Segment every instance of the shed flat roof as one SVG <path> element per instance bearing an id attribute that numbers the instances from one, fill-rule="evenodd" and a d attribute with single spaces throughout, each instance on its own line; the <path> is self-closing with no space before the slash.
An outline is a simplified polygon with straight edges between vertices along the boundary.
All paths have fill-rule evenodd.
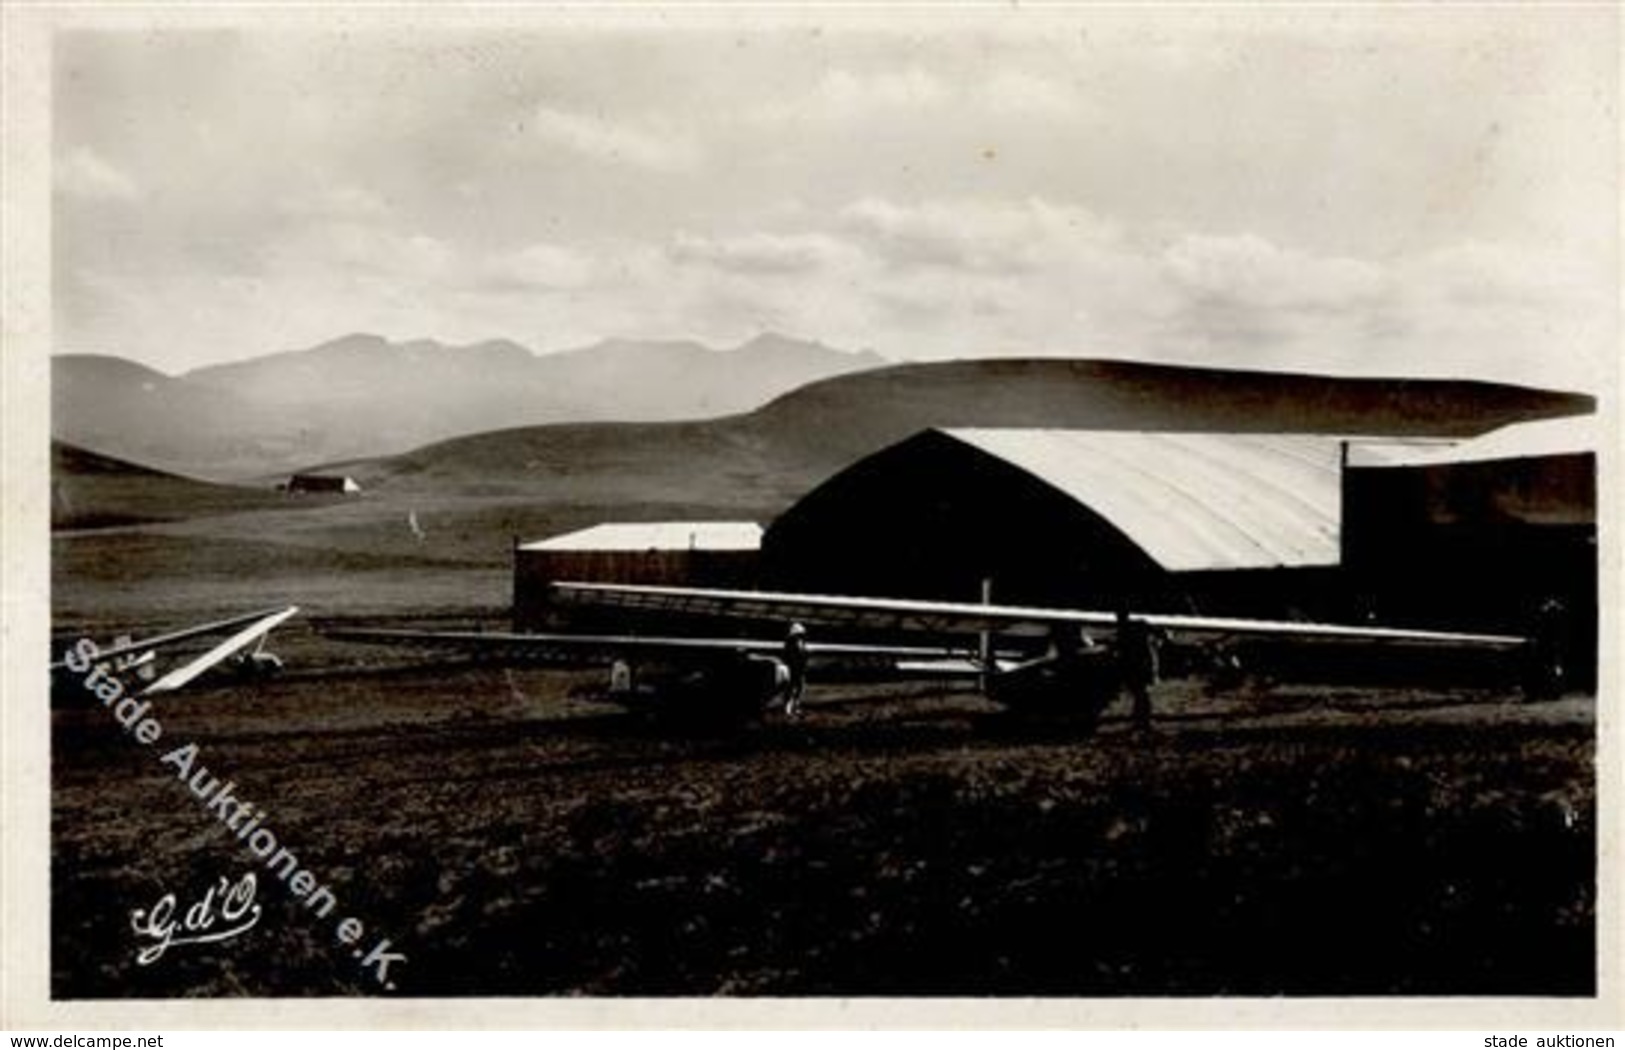
<path id="1" fill-rule="evenodd" d="M 1224 570 L 1329 565 L 1339 563 L 1341 514 L 1340 442 L 1327 436 L 1028 429 L 955 429 L 940 432 L 1027 472 L 1099 514 L 1170 571 Z"/>
<path id="2" fill-rule="evenodd" d="M 720 521 L 698 522 L 666 522 L 604 523 L 585 529 L 523 544 L 518 549 L 525 551 L 589 551 L 760 550 L 762 529 L 756 522 Z"/>
<path id="3" fill-rule="evenodd" d="M 1426 466 L 1595 453 L 1599 446 L 1599 422 L 1595 413 L 1507 425 L 1475 438 L 1458 441 L 1413 441 L 1369 440 L 1351 443 L 1348 463 L 1352 467 L 1389 467 Z"/>

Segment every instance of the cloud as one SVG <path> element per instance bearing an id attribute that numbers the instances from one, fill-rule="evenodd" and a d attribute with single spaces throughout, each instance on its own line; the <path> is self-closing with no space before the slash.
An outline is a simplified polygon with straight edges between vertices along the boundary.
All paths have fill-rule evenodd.
<path id="1" fill-rule="evenodd" d="M 391 211 L 387 203 L 372 190 L 357 185 L 323 185 L 285 193 L 276 204 L 282 215 L 292 218 L 349 221 L 373 221 L 387 218 Z"/>
<path id="2" fill-rule="evenodd" d="M 841 68 L 830 69 L 816 83 L 811 96 L 813 110 L 824 117 L 840 117 L 870 111 L 877 107 L 908 110 L 929 107 L 948 101 L 951 95 L 949 87 L 933 73 L 916 66 L 903 69 L 862 72 Z"/>
<path id="3" fill-rule="evenodd" d="M 1598 388 L 1606 369 L 1603 349 L 1615 340 L 1607 297 L 1563 259 L 1525 246 L 1470 242 L 1381 263 L 1308 253 L 1248 234 L 1237 236 L 1188 236 L 1166 249 L 1158 259 L 1160 308 L 1145 317 L 1141 352 L 1178 360 L 1211 360 L 1213 364 L 1363 375 L 1473 377 L 1578 389 Z"/>
<path id="4" fill-rule="evenodd" d="M 90 201 L 129 202 L 141 197 L 141 190 L 130 177 L 90 148 L 79 145 L 58 161 L 55 170 L 55 184 L 58 191 L 68 196 Z"/>
<path id="5" fill-rule="evenodd" d="M 400 233 L 368 226 L 341 224 L 325 230 L 326 244 L 314 246 L 320 262 L 355 272 L 421 279 L 439 279 L 451 272 L 455 261 L 455 250 L 443 240 L 421 233 Z"/>
<path id="6" fill-rule="evenodd" d="M 982 86 L 969 88 L 973 98 L 979 99 L 990 111 L 1007 116 L 1029 115 L 1050 118 L 1075 118 L 1090 109 L 1074 89 L 1060 81 L 1037 74 L 1011 69 L 999 69 Z"/>
<path id="7" fill-rule="evenodd" d="M 1182 238 L 1168 249 L 1163 258 L 1167 274 L 1176 284 L 1200 299 L 1262 310 L 1337 309 L 1367 301 L 1385 291 L 1385 279 L 1380 267 L 1350 259 L 1319 257 L 1304 252 L 1285 249 L 1256 234 L 1234 236 L 1193 235 Z"/>
<path id="8" fill-rule="evenodd" d="M 761 321 L 909 358 L 998 352 L 1110 354 L 1253 366 L 1534 376 L 1551 356 L 1591 360 L 1611 354 L 1618 176 L 1609 130 L 1616 122 L 1608 19 L 1518 13 L 1516 29 L 1382 18 L 1264 19 L 1239 28 L 1202 18 L 1059 21 L 952 31 L 819 13 L 815 32 L 741 24 L 669 34 L 535 26 L 535 32 L 430 34 L 67 33 L 55 42 L 53 272 L 62 278 L 64 337 L 118 346 L 141 340 L 159 366 L 263 352 L 308 329 L 314 339 L 359 328 L 464 340 L 501 332 L 542 347 L 614 331 L 740 337 Z M 1531 254 L 1521 240 L 1564 246 L 1557 256 Z"/>
<path id="9" fill-rule="evenodd" d="M 677 132 L 614 122 L 602 116 L 578 113 L 542 105 L 535 108 L 531 115 L 530 130 L 537 137 L 547 143 L 593 161 L 629 165 L 657 172 L 680 172 L 694 168 L 700 160 L 700 151 L 692 140 Z"/>
<path id="10" fill-rule="evenodd" d="M 811 124 L 845 126 L 857 123 L 934 119 L 966 98 L 964 89 L 924 67 L 910 66 L 896 69 L 860 70 L 838 66 L 824 70 L 816 79 L 779 85 L 774 93 L 743 109 L 741 118 L 745 124 L 771 132 L 788 124 Z"/>
<path id="11" fill-rule="evenodd" d="M 896 69 L 860 70 L 842 67 L 829 68 L 800 91 L 792 91 L 747 110 L 745 119 L 769 128 L 787 122 L 849 123 L 908 120 L 945 121 L 958 114 L 945 129 L 963 124 L 967 120 L 1033 118 L 1075 120 L 1093 109 L 1069 84 L 1043 75 L 1011 69 L 998 69 L 985 78 L 970 76 L 947 76 L 923 66 L 914 65 Z"/>
<path id="12" fill-rule="evenodd" d="M 1493 302 L 1545 310 L 1586 294 L 1587 273 L 1560 253 L 1474 240 L 1448 246 L 1407 261 L 1402 273 L 1405 282 L 1415 295 L 1465 306 Z"/>
<path id="13" fill-rule="evenodd" d="M 1116 236 L 1112 226 L 1081 207 L 1053 204 L 1037 197 L 1011 203 L 943 200 L 904 204 L 877 198 L 864 198 L 846 207 L 840 214 L 843 230 L 898 267 L 932 266 L 973 271 L 1019 272 L 1042 266 L 1050 255 L 1086 244 L 1107 244 Z"/>
<path id="14" fill-rule="evenodd" d="M 835 238 L 819 233 L 800 233 L 787 235 L 763 233 L 726 237 L 705 237 L 679 232 L 668 249 L 668 257 L 677 265 L 700 265 L 744 274 L 785 275 L 804 273 L 836 262 L 851 252 Z"/>
<path id="15" fill-rule="evenodd" d="M 1474 241 L 1451 246 L 1405 260 L 1394 269 L 1392 313 L 1402 321 L 1404 338 L 1415 361 L 1471 362 L 1478 372 L 1543 386 L 1596 389 L 1606 384 L 1619 341 L 1616 293 L 1607 280 L 1601 281 L 1563 255 L 1530 247 Z"/>
<path id="16" fill-rule="evenodd" d="M 547 243 L 536 243 L 471 268 L 472 275 L 463 287 L 494 293 L 565 291 L 587 287 L 600 278 L 602 269 L 598 260 L 588 253 Z"/>
<path id="17" fill-rule="evenodd" d="M 1468 376 L 1582 389 L 1599 386 L 1613 341 L 1611 305 L 1595 275 L 1561 256 L 1507 243 L 1475 241 L 1383 261 L 1326 253 L 1254 233 L 1168 232 L 1106 221 L 1082 206 L 1033 196 L 1021 199 L 942 197 L 909 201 L 867 196 L 829 209 L 780 212 L 771 231 L 684 230 L 651 237 L 537 240 L 495 253 L 475 242 L 368 222 L 288 222 L 249 280 L 224 281 L 199 273 L 128 270 L 66 273 L 61 304 L 64 345 L 138 353 L 129 339 L 150 339 L 155 361 L 169 344 L 233 347 L 238 354 L 312 344 L 339 331 L 364 330 L 462 343 L 501 334 L 545 350 L 584 344 L 603 336 L 691 336 L 724 345 L 773 327 L 909 360 L 1006 354 L 1117 357 L 1211 366 L 1378 375 Z"/>

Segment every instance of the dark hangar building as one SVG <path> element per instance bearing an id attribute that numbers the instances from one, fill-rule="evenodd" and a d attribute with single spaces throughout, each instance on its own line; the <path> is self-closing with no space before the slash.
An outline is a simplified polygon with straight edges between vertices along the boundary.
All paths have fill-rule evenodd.
<path id="1" fill-rule="evenodd" d="M 1555 602 L 1577 666 L 1594 668 L 1597 621 L 1596 417 L 1585 415 L 1506 426 L 1473 439 L 1402 440 L 1307 434 L 1257 434 L 1020 429 L 930 429 L 868 457 L 826 480 L 776 520 L 763 537 L 762 574 L 765 586 L 812 592 L 889 595 L 976 601 L 988 580 L 994 602 L 1109 608 L 1121 599 L 1132 608 L 1529 633 Z"/>
<path id="2" fill-rule="evenodd" d="M 1105 606 L 1122 598 L 1139 608 L 1278 614 L 1283 608 L 1321 615 L 1340 560 L 1341 446 L 1335 439 L 1312 435 L 1169 433 L 1043 429 L 929 429 L 857 462 L 824 482 L 776 520 L 763 537 L 762 570 L 766 586 L 827 593 L 885 594 L 977 601 L 987 580 L 995 602 Z"/>
<path id="3" fill-rule="evenodd" d="M 1344 562 L 1346 573 L 1374 614 L 1384 619 L 1456 622 L 1495 629 L 1526 630 L 1543 609 L 1556 609 L 1578 667 L 1595 670 L 1598 563 L 1596 504 L 1599 421 L 1594 414 L 1508 425 L 1476 438 L 1455 442 L 1360 442 L 1350 447 L 1345 474 Z"/>

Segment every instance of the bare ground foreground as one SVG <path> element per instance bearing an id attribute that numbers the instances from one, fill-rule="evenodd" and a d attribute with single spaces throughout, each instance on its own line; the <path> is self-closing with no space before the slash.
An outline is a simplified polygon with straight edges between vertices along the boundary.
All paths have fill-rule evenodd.
<path id="1" fill-rule="evenodd" d="M 159 743 L 139 745 L 101 707 L 59 708 L 54 714 L 53 992 L 58 997 L 341 995 L 381 992 L 377 971 L 335 939 L 344 916 L 366 924 L 359 947 L 405 953 L 386 973 L 399 993 L 421 995 L 831 995 L 1590 994 L 1593 990 L 1595 808 L 1591 699 L 1529 705 L 1501 695 L 1276 689 L 1217 701 L 1182 682 L 1165 686 L 1160 727 L 1145 741 L 1110 717 L 1096 735 L 1003 725 L 975 698 L 919 686 L 873 691 L 826 688 L 800 723 L 765 723 L 728 738 L 677 737 L 566 698 L 572 676 L 545 671 L 384 669 L 294 674 L 250 689 L 218 688 L 163 700 Z M 196 742 L 199 762 L 265 811 L 265 824 L 337 898 L 329 916 L 315 916 L 193 797 L 161 754 Z M 129 914 L 173 892 L 183 909 L 219 878 L 253 871 L 264 913 L 255 928 L 219 944 L 178 944 L 144 967 Z"/>
<path id="2" fill-rule="evenodd" d="M 300 625 L 276 637 L 289 672 L 263 684 L 218 684 L 158 700 L 161 740 L 139 744 L 101 707 L 52 698 L 52 989 L 57 998 L 364 995 L 390 992 L 366 954 L 388 938 L 387 982 L 403 995 L 1592 995 L 1596 832 L 1594 699 L 1524 704 L 1512 688 L 1420 690 L 1259 685 L 1219 695 L 1194 679 L 1163 684 L 1154 734 L 1137 740 L 1115 708 L 1097 733 L 1008 724 L 979 699 L 945 685 L 815 686 L 801 722 L 768 721 L 731 736 L 678 736 L 570 697 L 582 673 L 418 664 L 405 654 L 336 644 Z M 455 544 L 415 546 L 403 505 L 383 500 L 60 533 L 53 540 L 53 615 L 58 636 L 156 629 L 293 600 L 315 616 L 497 621 L 507 600 L 506 534 L 538 529 L 522 508 L 471 503 L 419 516 Z M 191 794 L 162 754 L 195 742 L 197 763 L 266 813 L 263 822 L 337 902 L 317 915 Z M 235 938 L 171 946 L 145 966 L 131 914 L 175 894 L 179 921 L 218 879 L 256 874 L 260 920 Z M 338 943 L 343 918 L 363 925 L 355 945 Z"/>

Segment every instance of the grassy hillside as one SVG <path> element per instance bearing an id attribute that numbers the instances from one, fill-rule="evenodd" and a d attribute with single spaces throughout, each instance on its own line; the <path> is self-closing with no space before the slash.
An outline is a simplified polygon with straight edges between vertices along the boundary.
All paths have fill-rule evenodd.
<path id="1" fill-rule="evenodd" d="M 373 489 L 527 494 L 539 502 L 604 505 L 687 504 L 770 516 L 852 461 L 931 426 L 1018 426 L 1165 430 L 1457 435 L 1480 433 L 1513 421 L 1588 411 L 1592 399 L 1576 395 L 1481 383 L 1408 380 L 1363 380 L 1199 370 L 1127 363 L 1059 360 L 1000 360 L 902 366 L 840 377 L 809 385 L 748 414 L 701 422 L 563 425 L 505 430 L 442 442 L 391 458 L 338 464 Z"/>
<path id="2" fill-rule="evenodd" d="M 1482 382 L 1399 379 L 1367 379 L 1206 369 L 1129 362 L 1064 359 L 963 360 L 881 369 L 809 385 L 772 402 L 755 415 L 763 427 L 778 432 L 825 433 L 867 443 L 889 443 L 926 426 L 1046 426 L 1107 429 L 1461 435 L 1481 433 L 1510 422 L 1593 410 L 1591 397 Z"/>
<path id="3" fill-rule="evenodd" d="M 52 442 L 51 523 L 53 530 L 96 528 L 182 520 L 201 516 L 264 509 L 283 505 L 287 500 L 274 491 L 216 484 L 167 473 L 60 442 Z"/>

